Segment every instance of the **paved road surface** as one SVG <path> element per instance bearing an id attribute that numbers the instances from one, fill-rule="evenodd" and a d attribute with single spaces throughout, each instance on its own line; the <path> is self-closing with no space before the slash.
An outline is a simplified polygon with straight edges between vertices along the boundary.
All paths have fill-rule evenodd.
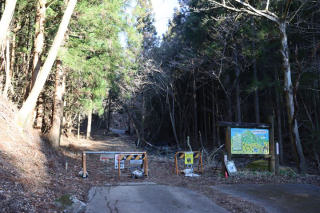
<path id="1" fill-rule="evenodd" d="M 239 184 L 237 185 L 222 185 L 214 186 L 213 188 L 227 194 L 247 200 L 265 208 L 266 211 L 274 213 L 278 212 L 285 213 L 301 213 L 299 212 L 308 213 L 315 213 L 320 212 L 320 187 L 314 185 L 304 184 Z"/>
<path id="2" fill-rule="evenodd" d="M 114 186 L 94 187 L 89 190 L 89 201 L 87 206 L 86 213 L 109 213 L 113 212 L 126 213 L 163 213 L 184 213 L 199 212 L 203 213 L 207 212 L 224 213 L 228 211 L 220 207 L 203 195 L 184 188 L 160 185 L 158 185 L 151 183 L 142 183 L 132 184 Z"/>

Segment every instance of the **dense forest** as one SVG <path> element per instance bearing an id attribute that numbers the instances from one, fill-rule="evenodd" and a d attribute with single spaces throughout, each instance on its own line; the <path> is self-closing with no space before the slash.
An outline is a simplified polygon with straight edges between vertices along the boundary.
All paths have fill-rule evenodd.
<path id="1" fill-rule="evenodd" d="M 154 17 L 150 0 L 63 0 L 0 0 L 0 84 L 2 95 L 18 105 L 20 109 L 16 119 L 19 126 L 25 127 L 32 125 L 50 138 L 53 147 L 59 147 L 60 134 L 79 134 L 84 127 L 86 136 L 90 138 L 92 126 L 109 130 L 113 113 L 117 112 L 127 119 L 128 132 L 137 136 L 137 146 L 156 145 L 167 145 L 186 150 L 189 135 L 192 148 L 211 150 L 224 143 L 224 132 L 219 126 L 220 121 L 260 123 L 270 123 L 270 117 L 274 118 L 276 140 L 280 145 L 280 163 L 296 161 L 300 171 L 305 172 L 308 166 L 320 169 L 320 93 L 320 2 L 315 0 L 262 0 L 180 0 L 173 19 L 169 23 L 169 31 L 163 36 L 157 35 L 154 25 Z"/>

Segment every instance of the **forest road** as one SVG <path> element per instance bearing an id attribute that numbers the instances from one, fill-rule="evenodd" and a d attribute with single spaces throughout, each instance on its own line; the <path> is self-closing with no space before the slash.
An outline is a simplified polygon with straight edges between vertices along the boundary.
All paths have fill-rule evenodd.
<path id="1" fill-rule="evenodd" d="M 170 213 L 203 212 L 203 213 L 207 212 L 224 213 L 228 211 L 213 202 L 203 195 L 184 188 L 156 184 L 149 182 L 145 182 L 143 183 L 123 183 L 117 186 L 109 186 L 93 187 L 90 189 L 88 197 L 89 199 L 86 210 L 86 213 L 111 213 L 115 212 L 120 213 L 131 213 L 135 212 L 144 213 Z"/>
<path id="2" fill-rule="evenodd" d="M 320 196 L 320 187 L 315 185 L 307 184 L 234 184 L 232 185 L 221 185 L 213 186 L 212 188 L 228 194 L 234 197 L 238 197 L 246 200 L 264 208 L 267 212 L 274 213 L 282 212 L 299 213 L 301 212 L 306 213 L 315 213 L 319 212 Z"/>

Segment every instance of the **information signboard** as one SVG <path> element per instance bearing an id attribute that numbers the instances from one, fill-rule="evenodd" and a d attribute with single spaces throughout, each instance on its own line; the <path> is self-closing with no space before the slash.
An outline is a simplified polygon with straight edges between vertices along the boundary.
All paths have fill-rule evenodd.
<path id="1" fill-rule="evenodd" d="M 269 154 L 269 129 L 244 128 L 231 128 L 231 154 Z"/>

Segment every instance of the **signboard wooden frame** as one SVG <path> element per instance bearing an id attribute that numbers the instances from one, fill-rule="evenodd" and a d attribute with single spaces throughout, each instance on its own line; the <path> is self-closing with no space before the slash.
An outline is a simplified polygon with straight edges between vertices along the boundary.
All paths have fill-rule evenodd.
<path id="1" fill-rule="evenodd" d="M 231 158 L 244 157 L 248 158 L 249 157 L 263 157 L 268 159 L 269 161 L 269 170 L 272 172 L 276 171 L 275 170 L 275 162 L 274 141 L 274 132 L 273 119 L 272 117 L 270 124 L 254 123 L 246 123 L 226 122 L 218 122 L 219 127 L 225 127 L 225 145 L 227 153 L 228 159 L 229 160 L 231 160 Z M 251 154 L 253 155 L 247 154 L 232 154 L 231 149 L 231 128 L 246 128 L 265 129 L 269 129 L 269 154 Z"/>

